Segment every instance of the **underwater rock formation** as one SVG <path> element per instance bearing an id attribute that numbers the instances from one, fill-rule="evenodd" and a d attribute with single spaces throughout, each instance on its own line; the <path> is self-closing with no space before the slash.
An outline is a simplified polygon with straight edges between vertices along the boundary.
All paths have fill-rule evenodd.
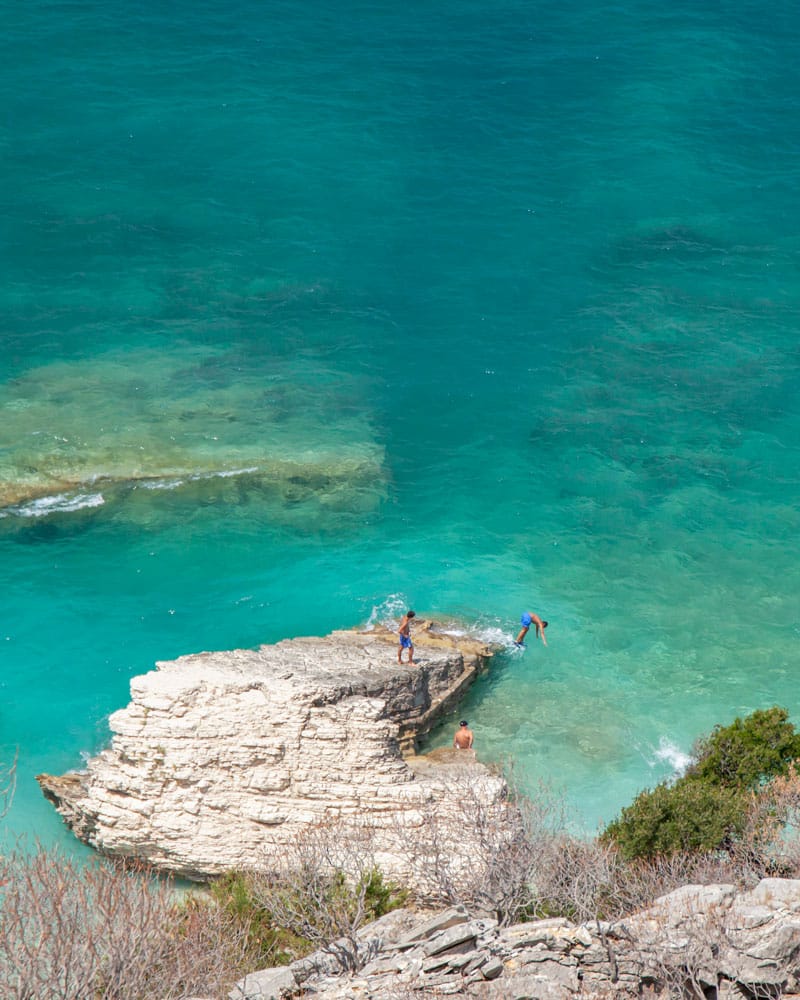
<path id="1" fill-rule="evenodd" d="M 307 505 L 314 515 L 327 510 L 372 510 L 385 494 L 387 477 L 383 451 L 362 408 L 352 406 L 353 387 L 307 365 L 276 364 L 244 373 L 234 358 L 195 349 L 174 348 L 170 351 L 143 350 L 74 361 L 57 361 L 26 372 L 0 387 L 0 511 L 30 515 L 101 506 L 107 498 L 119 499 L 138 487 L 152 502 L 156 491 L 180 491 L 200 499 L 208 495 L 235 501 L 231 486 L 275 510 Z"/>

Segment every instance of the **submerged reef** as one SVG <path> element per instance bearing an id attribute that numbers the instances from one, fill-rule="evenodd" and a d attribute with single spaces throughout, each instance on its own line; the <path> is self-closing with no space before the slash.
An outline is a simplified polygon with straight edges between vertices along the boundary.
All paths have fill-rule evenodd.
<path id="1" fill-rule="evenodd" d="M 90 359 L 56 362 L 26 371 L 0 388 L 0 511 L 28 515 L 97 506 L 134 488 L 192 493 L 201 499 L 210 493 L 231 501 L 241 489 L 279 508 L 314 503 L 331 509 L 362 512 L 374 508 L 386 493 L 384 450 L 377 442 L 363 408 L 352 406 L 352 388 L 324 369 L 281 360 L 244 373 L 233 356 L 186 347 L 109 353 Z M 221 481 L 235 480 L 233 488 Z"/>

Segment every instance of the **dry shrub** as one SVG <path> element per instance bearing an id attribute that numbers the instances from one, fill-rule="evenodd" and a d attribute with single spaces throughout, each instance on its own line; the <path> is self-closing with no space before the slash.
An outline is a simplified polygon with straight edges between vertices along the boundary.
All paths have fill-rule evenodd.
<path id="1" fill-rule="evenodd" d="M 565 836 L 554 844 L 555 849 L 537 865 L 532 916 L 564 915 L 579 923 L 597 919 L 616 920 L 649 906 L 660 897 L 686 885 L 732 884 L 741 889 L 752 888 L 765 874 L 761 865 L 727 852 L 681 853 L 627 862 L 612 846 L 595 841 L 583 841 Z"/>
<path id="2" fill-rule="evenodd" d="M 310 828 L 295 839 L 282 855 L 265 860 L 260 869 L 246 873 L 249 892 L 256 907 L 268 916 L 273 926 L 291 934 L 302 955 L 319 948 L 330 958 L 335 970 L 356 970 L 372 957 L 369 947 L 358 935 L 364 925 L 405 902 L 407 893 L 383 878 L 376 860 L 375 831 L 369 824 L 353 819 Z"/>
<path id="3" fill-rule="evenodd" d="M 10 766 L 0 765 L 0 801 L 0 820 L 6 816 L 11 805 L 16 787 L 17 754 Z"/>
<path id="4" fill-rule="evenodd" d="M 471 911 L 490 911 L 503 923 L 560 915 L 579 923 L 597 919 L 613 920 L 651 904 L 655 899 L 687 883 L 706 884 L 725 882 L 752 885 L 759 879 L 723 852 L 676 854 L 644 861 L 627 862 L 613 845 L 577 837 L 570 832 L 563 798 L 543 784 L 532 798 L 512 792 L 503 800 L 488 799 L 479 776 L 466 772 L 449 778 L 446 802 L 432 802 L 423 812 L 420 823 L 398 827 L 395 848 L 409 869 L 411 881 L 426 902 L 441 905 L 463 904 Z"/>
<path id="5" fill-rule="evenodd" d="M 220 995 L 246 970 L 243 935 L 217 907 L 197 902 L 179 903 L 170 885 L 154 880 L 138 867 L 98 863 L 84 867 L 53 852 L 39 851 L 28 856 L 18 852 L 0 860 L 1 907 L 0 912 L 0 995 L 9 1000 L 151 1000 L 177 1000 L 202 994 Z"/>
<path id="6" fill-rule="evenodd" d="M 548 867 L 548 860 L 557 854 L 557 845 L 564 827 L 563 804 L 543 788 L 536 798 L 517 796 L 511 792 L 498 796 L 482 773 L 464 768 L 443 779 L 445 793 L 441 801 L 431 801 L 411 817 L 405 817 L 394 830 L 394 849 L 408 873 L 409 882 L 428 905 L 464 905 L 473 912 L 490 912 L 502 923 L 510 923 L 530 912 L 534 902 L 539 869 Z"/>
<path id="7" fill-rule="evenodd" d="M 698 909 L 689 901 L 684 901 L 681 910 L 661 909 L 657 906 L 646 913 L 646 920 L 634 920 L 623 958 L 627 969 L 631 970 L 659 996 L 689 1000 L 703 1000 L 710 995 L 716 996 L 720 981 L 721 966 L 729 967 L 727 956 L 737 951 L 726 925 L 727 905 L 711 905 L 704 909 Z M 771 978 L 788 977 L 789 969 L 770 971 Z M 775 988 L 764 984 L 764 997 L 777 995 Z M 758 988 L 751 984 L 754 991 Z"/>
<path id="8" fill-rule="evenodd" d="M 777 776 L 750 794 L 743 832 L 729 847 L 729 853 L 734 864 L 761 877 L 769 876 L 796 877 L 800 874 L 800 775 L 796 764 L 792 764 L 785 775 Z"/>
<path id="9" fill-rule="evenodd" d="M 394 833 L 394 851 L 408 871 L 409 881 L 427 905 L 464 905 L 472 912 L 492 912 L 502 924 L 563 914 L 578 923 L 598 918 L 613 919 L 640 908 L 688 881 L 729 881 L 730 865 L 728 858 L 682 854 L 649 862 L 626 862 L 613 846 L 571 835 L 563 798 L 543 784 L 532 798 L 514 792 L 512 774 L 507 797 L 497 799 L 487 795 L 486 783 L 480 774 L 466 769 L 445 779 L 446 793 L 443 801 L 431 801 L 412 822 L 399 823 Z"/>

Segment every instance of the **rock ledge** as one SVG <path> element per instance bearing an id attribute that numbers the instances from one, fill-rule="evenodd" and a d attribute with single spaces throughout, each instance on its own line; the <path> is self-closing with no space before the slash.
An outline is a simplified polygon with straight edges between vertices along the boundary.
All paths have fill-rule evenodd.
<path id="1" fill-rule="evenodd" d="M 503 927 L 491 918 L 473 916 L 461 905 L 430 917 L 404 910 L 394 911 L 360 930 L 357 943 L 363 966 L 357 973 L 341 972 L 332 949 L 324 949 L 289 966 L 262 970 L 238 982 L 228 1000 L 271 1000 L 312 995 L 319 1000 L 376 1000 L 458 996 L 482 1000 L 637 1000 L 644 998 L 705 997 L 714 1000 L 796 997 L 800 986 L 800 880 L 765 879 L 751 891 L 736 891 L 732 885 L 685 886 L 657 900 L 652 906 L 615 922 L 593 921 L 577 925 L 562 917 Z"/>

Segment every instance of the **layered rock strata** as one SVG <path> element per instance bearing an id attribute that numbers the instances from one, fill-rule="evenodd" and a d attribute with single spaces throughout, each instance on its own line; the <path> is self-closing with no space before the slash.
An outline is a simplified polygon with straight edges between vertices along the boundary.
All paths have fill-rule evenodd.
<path id="1" fill-rule="evenodd" d="M 265 1000 L 312 995 L 319 1000 L 382 1000 L 396 998 L 462 996 L 485 1000 L 631 1000 L 643 997 L 705 996 L 714 1000 L 742 1000 L 749 997 L 794 997 L 800 993 L 800 880 L 765 879 L 751 891 L 737 892 L 732 885 L 686 886 L 659 899 L 652 907 L 615 922 L 593 921 L 579 925 L 559 917 L 501 928 L 494 919 L 473 917 L 461 906 L 427 917 L 399 910 L 362 929 L 357 942 L 364 965 L 357 974 L 339 974 L 332 950 L 322 950 L 287 967 L 262 970 L 242 980 L 230 994 L 230 1000 Z"/>
<path id="2" fill-rule="evenodd" d="M 131 681 L 131 703 L 110 717 L 111 746 L 90 760 L 86 771 L 61 776 L 39 775 L 40 786 L 78 837 L 104 853 L 146 860 L 160 869 L 198 880 L 282 854 L 307 828 L 352 817 L 377 831 L 376 851 L 388 871 L 394 870 L 392 836 L 399 822 L 421 822 L 422 811 L 454 794 L 446 773 L 450 765 L 411 760 L 415 740 L 455 703 L 492 655 L 489 647 L 473 640 L 452 637 L 431 623 L 420 623 L 413 632 L 419 666 L 397 666 L 395 635 L 383 629 L 336 632 L 326 637 L 292 639 L 258 649 L 200 653 L 157 664 L 157 669 Z M 467 750 L 458 754 L 455 766 L 481 769 L 480 795 L 498 802 L 505 792 L 503 780 L 486 773 Z"/>

